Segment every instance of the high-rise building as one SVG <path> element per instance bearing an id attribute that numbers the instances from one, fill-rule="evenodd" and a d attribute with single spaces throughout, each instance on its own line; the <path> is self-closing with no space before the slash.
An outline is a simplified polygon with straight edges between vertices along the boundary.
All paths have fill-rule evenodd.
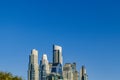
<path id="1" fill-rule="evenodd" d="M 62 65 L 59 63 L 54 63 L 52 66 L 52 70 L 51 71 L 52 73 L 56 73 L 58 75 L 62 76 Z"/>
<path id="2" fill-rule="evenodd" d="M 38 51 L 35 49 L 34 48 L 31 52 L 30 57 L 29 55 L 29 60 L 28 73 L 28 80 L 39 80 L 39 71 L 38 58 Z"/>
<path id="3" fill-rule="evenodd" d="M 53 62 L 51 72 L 54 73 L 61 75 L 62 75 L 62 65 L 63 61 L 62 52 L 62 47 L 57 45 L 53 45 Z"/>
<path id="4" fill-rule="evenodd" d="M 70 64 L 72 63 L 66 63 L 63 68 L 63 76 L 64 80 L 78 80 L 79 77 L 78 72 L 76 69 L 76 63 Z"/>
<path id="5" fill-rule="evenodd" d="M 74 62 L 75 63 L 71 64 L 73 72 L 77 71 L 76 70 L 76 63 Z"/>
<path id="6" fill-rule="evenodd" d="M 51 74 L 52 67 L 52 63 L 49 62 L 49 68 Z"/>
<path id="7" fill-rule="evenodd" d="M 73 80 L 79 80 L 79 75 L 78 71 L 74 71 L 76 72 L 73 72 Z"/>
<path id="8" fill-rule="evenodd" d="M 40 76 L 39 80 L 46 80 L 48 75 L 50 72 L 49 67 L 49 63 L 47 57 L 47 55 L 45 54 L 43 54 L 42 59 L 40 62 L 40 66 L 39 75 Z"/>
<path id="9" fill-rule="evenodd" d="M 80 80 L 88 80 L 88 76 L 86 72 L 85 66 L 82 66 L 80 73 Z"/>
<path id="10" fill-rule="evenodd" d="M 70 63 L 66 63 L 63 68 L 63 76 L 64 80 L 74 80 L 73 77 L 73 71 L 72 64 Z"/>
<path id="11" fill-rule="evenodd" d="M 62 47 L 57 45 L 53 45 L 53 65 L 54 63 L 58 63 L 62 64 L 63 62 L 62 51 Z"/>
<path id="12" fill-rule="evenodd" d="M 76 63 L 75 62 L 72 64 L 71 65 L 73 73 L 73 80 L 78 80 L 79 76 L 78 71 L 76 69 Z"/>

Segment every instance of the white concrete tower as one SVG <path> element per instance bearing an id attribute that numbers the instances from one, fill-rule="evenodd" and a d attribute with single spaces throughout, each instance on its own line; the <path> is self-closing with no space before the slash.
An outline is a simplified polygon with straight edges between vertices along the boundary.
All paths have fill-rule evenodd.
<path id="1" fill-rule="evenodd" d="M 28 73 L 28 80 L 39 80 L 39 70 L 38 57 L 38 51 L 35 49 L 34 48 L 31 52 L 30 57 L 29 55 L 29 60 Z"/>
<path id="2" fill-rule="evenodd" d="M 47 55 L 45 54 L 43 54 L 42 59 L 42 65 L 46 65 L 45 69 L 47 74 L 51 73 L 50 72 L 49 67 L 49 63 L 47 57 Z"/>
<path id="3" fill-rule="evenodd" d="M 47 55 L 45 54 L 43 54 L 42 59 L 40 62 L 40 66 L 39 70 L 40 68 L 39 75 L 39 80 L 46 80 L 46 79 L 50 72 L 49 67 L 49 63 L 47 57 Z"/>

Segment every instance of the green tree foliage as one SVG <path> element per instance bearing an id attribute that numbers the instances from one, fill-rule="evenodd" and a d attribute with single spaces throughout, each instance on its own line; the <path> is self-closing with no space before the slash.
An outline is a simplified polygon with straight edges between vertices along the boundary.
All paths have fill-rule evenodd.
<path id="1" fill-rule="evenodd" d="M 22 80 L 22 78 L 17 76 L 14 76 L 10 73 L 4 72 L 0 72 L 0 80 Z"/>

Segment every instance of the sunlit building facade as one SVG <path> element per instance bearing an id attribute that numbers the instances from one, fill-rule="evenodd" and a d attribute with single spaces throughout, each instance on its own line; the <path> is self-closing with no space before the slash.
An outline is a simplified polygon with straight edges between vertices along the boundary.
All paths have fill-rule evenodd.
<path id="1" fill-rule="evenodd" d="M 63 68 L 63 76 L 64 80 L 73 80 L 73 71 L 71 63 L 66 63 Z"/>
<path id="2" fill-rule="evenodd" d="M 47 57 L 47 55 L 45 54 L 43 54 L 42 59 L 40 62 L 39 75 L 39 80 L 46 80 L 48 75 L 49 75 L 50 72 L 49 67 L 49 63 Z"/>
<path id="3" fill-rule="evenodd" d="M 39 71 L 38 58 L 38 51 L 35 49 L 34 48 L 31 52 L 30 57 L 29 55 L 29 60 L 28 73 L 28 80 L 39 80 Z"/>

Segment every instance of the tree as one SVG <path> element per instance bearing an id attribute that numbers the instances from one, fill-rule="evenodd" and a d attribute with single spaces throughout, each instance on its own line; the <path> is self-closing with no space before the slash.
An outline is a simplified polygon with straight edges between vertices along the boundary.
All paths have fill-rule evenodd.
<path id="1" fill-rule="evenodd" d="M 0 72 L 0 80 L 22 80 L 22 78 L 17 76 L 13 76 L 11 73 L 5 72 Z"/>

